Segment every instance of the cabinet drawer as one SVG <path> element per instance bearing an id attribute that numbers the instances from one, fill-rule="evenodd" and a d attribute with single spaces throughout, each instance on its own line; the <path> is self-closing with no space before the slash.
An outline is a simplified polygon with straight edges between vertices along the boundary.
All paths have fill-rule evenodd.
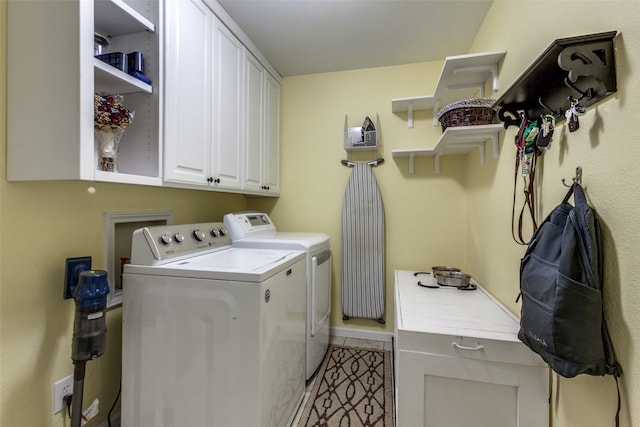
<path id="1" fill-rule="evenodd" d="M 443 356 L 501 362 L 532 366 L 546 366 L 545 362 L 536 354 L 519 341 L 504 341 L 470 337 L 407 331 L 397 331 L 398 349 L 415 352 Z"/>

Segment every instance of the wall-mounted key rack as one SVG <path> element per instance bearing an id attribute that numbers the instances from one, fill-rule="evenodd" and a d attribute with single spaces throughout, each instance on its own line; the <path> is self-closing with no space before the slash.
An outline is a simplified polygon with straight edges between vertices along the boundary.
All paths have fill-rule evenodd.
<path id="1" fill-rule="evenodd" d="M 555 40 L 547 49 L 495 103 L 494 108 L 499 109 L 498 117 L 506 126 L 519 126 L 522 120 L 521 113 L 529 120 L 535 120 L 544 115 L 553 114 L 559 122 L 565 119 L 564 113 L 574 102 L 585 108 L 607 97 L 617 91 L 613 41 L 617 31 L 602 33 L 559 39 Z"/>

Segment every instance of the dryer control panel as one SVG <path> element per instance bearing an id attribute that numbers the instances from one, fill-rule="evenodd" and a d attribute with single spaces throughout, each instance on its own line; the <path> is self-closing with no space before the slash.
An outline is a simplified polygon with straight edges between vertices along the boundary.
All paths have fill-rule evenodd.
<path id="1" fill-rule="evenodd" d="M 232 213 L 224 215 L 224 223 L 228 230 L 232 240 L 236 241 L 241 239 L 250 237 L 254 238 L 267 237 L 274 237 L 276 233 L 276 228 L 266 213 L 254 212 L 241 212 L 237 213 Z"/>
<path id="2" fill-rule="evenodd" d="M 230 247 L 231 243 L 231 238 L 223 222 L 204 223 L 175 225 L 164 225 L 142 228 L 133 232 L 132 241 L 131 263 L 139 265 L 158 265 L 170 261 L 174 261 L 191 256 L 197 253 L 207 253 Z"/>

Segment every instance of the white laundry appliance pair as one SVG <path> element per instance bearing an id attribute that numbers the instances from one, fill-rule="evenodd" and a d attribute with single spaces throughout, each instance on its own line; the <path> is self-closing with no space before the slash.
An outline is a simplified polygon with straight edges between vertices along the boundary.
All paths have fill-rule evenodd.
<path id="1" fill-rule="evenodd" d="M 191 426 L 224 427 L 282 427 L 290 424 L 303 397 L 305 385 L 306 257 L 302 250 L 233 247 L 223 222 L 146 227 L 135 231 L 132 238 L 131 264 L 124 266 L 123 290 L 122 427 L 174 427 Z"/>
<path id="2" fill-rule="evenodd" d="M 240 212 L 224 215 L 224 223 L 231 236 L 233 247 L 290 250 L 303 250 L 306 255 L 306 351 L 305 378 L 309 380 L 317 370 L 328 350 L 331 304 L 331 256 L 330 237 L 324 233 L 300 232 L 278 232 L 275 226 L 267 214 L 259 212 Z"/>

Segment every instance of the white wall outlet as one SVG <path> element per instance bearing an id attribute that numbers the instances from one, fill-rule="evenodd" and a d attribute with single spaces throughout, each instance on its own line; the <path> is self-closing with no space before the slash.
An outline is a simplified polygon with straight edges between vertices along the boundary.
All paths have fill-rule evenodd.
<path id="1" fill-rule="evenodd" d="M 58 381 L 54 385 L 54 390 L 53 413 L 55 414 L 63 410 L 66 406 L 64 402 L 64 396 L 69 395 L 73 393 L 73 375 L 71 375 Z"/>

